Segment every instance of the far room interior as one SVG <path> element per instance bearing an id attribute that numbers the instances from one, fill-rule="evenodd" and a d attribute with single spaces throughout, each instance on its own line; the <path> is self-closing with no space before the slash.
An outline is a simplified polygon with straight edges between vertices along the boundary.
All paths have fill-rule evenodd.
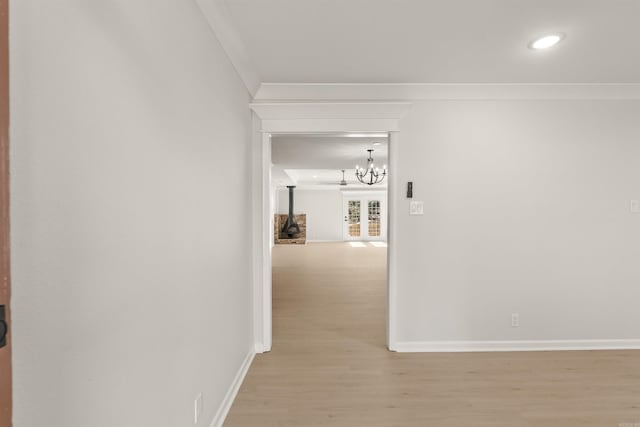
<path id="1" fill-rule="evenodd" d="M 345 241 L 386 242 L 387 226 L 387 191 L 390 172 L 388 168 L 388 136 L 383 133 L 348 134 L 297 134 L 272 136 L 272 164 L 271 183 L 273 194 L 272 204 L 274 212 L 274 244 L 291 244 L 311 242 L 340 242 Z M 282 229 L 289 213 L 290 206 L 305 226 L 300 235 L 293 240 L 284 235 Z M 290 205 L 291 194 L 294 199 Z"/>
<path id="2" fill-rule="evenodd" d="M 386 305 L 388 209 L 387 204 L 388 184 L 393 172 L 389 170 L 389 139 L 386 133 L 325 133 L 321 134 L 293 134 L 271 135 L 271 207 L 273 214 L 272 266 L 273 318 L 273 346 L 286 345 L 287 335 L 297 328 L 298 323 L 309 323 L 309 313 L 321 313 L 322 301 L 341 301 L 342 305 L 326 304 L 333 307 L 312 322 L 324 326 L 305 329 L 306 341 L 316 342 L 332 328 L 344 328 L 355 324 L 349 316 L 364 317 L 373 309 L 375 344 L 382 348 L 386 347 Z M 307 314 L 296 310 L 296 304 L 311 308 Z M 371 331 L 360 328 L 360 339 L 365 340 Z M 344 308 L 343 316 L 339 315 L 340 307 Z M 332 317 L 335 323 L 328 321 L 325 317 Z"/>

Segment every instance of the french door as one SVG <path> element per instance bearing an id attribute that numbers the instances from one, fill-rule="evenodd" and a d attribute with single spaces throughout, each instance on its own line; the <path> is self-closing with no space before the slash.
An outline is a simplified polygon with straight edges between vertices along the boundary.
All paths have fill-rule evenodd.
<path id="1" fill-rule="evenodd" d="M 371 241 L 378 240 L 386 240 L 386 193 L 376 193 L 374 194 L 361 195 L 343 194 L 343 200 L 344 204 L 343 211 L 343 239 L 348 241 L 359 240 Z"/>

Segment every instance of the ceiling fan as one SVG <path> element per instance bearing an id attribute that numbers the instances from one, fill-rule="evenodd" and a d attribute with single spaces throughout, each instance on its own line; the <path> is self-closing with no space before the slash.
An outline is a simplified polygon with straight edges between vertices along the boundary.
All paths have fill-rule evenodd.
<path id="1" fill-rule="evenodd" d="M 339 184 L 341 186 L 347 186 L 347 183 L 345 179 L 345 170 L 343 169 L 341 170 L 342 174 L 342 179 Z"/>
<path id="2" fill-rule="evenodd" d="M 319 182 L 319 184 L 326 185 L 332 185 L 347 186 L 348 184 L 345 178 L 345 170 L 343 169 L 341 170 L 342 174 L 342 179 L 339 181 L 329 181 Z"/>

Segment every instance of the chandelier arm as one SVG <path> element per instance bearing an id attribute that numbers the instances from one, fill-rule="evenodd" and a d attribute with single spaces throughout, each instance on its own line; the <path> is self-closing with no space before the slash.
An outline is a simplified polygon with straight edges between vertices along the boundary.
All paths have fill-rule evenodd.
<path id="1" fill-rule="evenodd" d="M 386 176 L 387 171 L 384 167 L 382 171 L 374 167 L 373 149 L 368 149 L 367 168 L 360 168 L 356 167 L 355 175 L 358 181 L 363 184 L 371 186 L 382 182 Z"/>

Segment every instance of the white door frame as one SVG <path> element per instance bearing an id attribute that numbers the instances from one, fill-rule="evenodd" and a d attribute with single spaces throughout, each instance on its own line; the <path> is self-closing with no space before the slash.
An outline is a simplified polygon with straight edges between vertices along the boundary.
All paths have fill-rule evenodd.
<path id="1" fill-rule="evenodd" d="M 398 217 L 398 203 L 401 192 L 400 182 L 392 177 L 398 169 L 399 121 L 411 107 L 410 103 L 403 102 L 343 103 L 286 103 L 253 103 L 249 105 L 254 113 L 254 120 L 252 168 L 256 173 L 253 179 L 254 226 L 253 259 L 254 308 L 253 313 L 255 351 L 259 353 L 270 351 L 272 346 L 272 268 L 271 252 L 273 239 L 273 208 L 271 204 L 271 135 L 283 133 L 305 133 L 384 132 L 389 134 L 389 162 L 390 178 L 388 186 L 387 219 L 388 263 L 388 301 L 387 348 L 394 352 L 396 348 L 396 272 L 397 268 L 396 245 L 396 233 Z"/>

